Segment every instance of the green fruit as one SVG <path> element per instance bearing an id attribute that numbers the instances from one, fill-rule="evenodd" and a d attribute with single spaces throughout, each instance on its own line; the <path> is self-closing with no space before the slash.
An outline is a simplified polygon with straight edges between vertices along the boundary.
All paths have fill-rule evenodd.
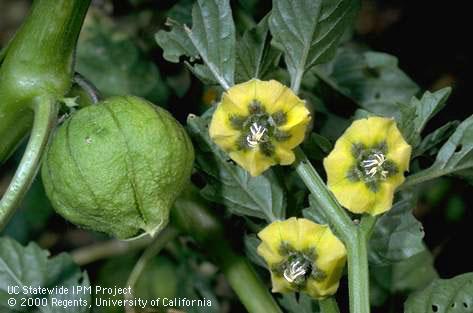
<path id="1" fill-rule="evenodd" d="M 191 142 L 183 127 L 165 110 L 155 106 L 140 98 L 127 96 L 110 98 L 96 105 L 83 108 L 72 115 L 58 130 L 50 146 L 43 163 L 42 176 L 47 194 L 57 212 L 69 221 L 85 228 L 107 233 L 121 239 L 126 239 L 146 233 L 153 235 L 165 227 L 168 221 L 170 208 L 189 180 L 193 164 L 194 154 Z"/>

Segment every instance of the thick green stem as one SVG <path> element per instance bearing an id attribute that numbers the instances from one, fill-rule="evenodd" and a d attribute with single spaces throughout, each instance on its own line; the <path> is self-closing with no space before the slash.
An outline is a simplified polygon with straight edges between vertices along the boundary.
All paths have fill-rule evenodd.
<path id="1" fill-rule="evenodd" d="M 335 298 L 331 297 L 324 299 L 319 301 L 319 305 L 321 312 L 322 313 L 340 313 L 337 302 L 336 302 Z"/>
<path id="2" fill-rule="evenodd" d="M 369 290 L 369 275 L 368 262 L 367 239 L 365 234 L 359 229 L 352 235 L 352 239 L 347 243 L 349 288 L 350 306 L 350 313 L 370 313 Z"/>
<path id="3" fill-rule="evenodd" d="M 69 90 L 72 82 L 74 54 L 76 43 L 90 0 L 35 0 L 29 15 L 8 45 L 8 49 L 2 51 L 0 73 L 0 164 L 8 158 L 26 136 L 33 123 L 32 100 L 40 96 L 49 95 L 58 100 L 65 96 Z"/>
<path id="4" fill-rule="evenodd" d="M 225 238 L 224 229 L 222 224 L 217 218 L 208 208 L 208 204 L 200 195 L 199 190 L 191 185 L 181 196 L 177 201 L 173 210 L 171 222 L 184 232 L 192 236 L 206 251 L 216 264 L 222 271 L 233 289 L 248 312 L 253 313 L 281 313 L 281 310 L 267 289 L 245 257 L 235 253 L 228 242 Z"/>
<path id="5" fill-rule="evenodd" d="M 324 215 L 329 220 L 331 225 L 345 243 L 352 235 L 356 228 L 352 221 L 346 212 L 338 203 L 332 195 L 327 189 L 323 181 L 311 164 L 301 149 L 296 149 L 297 160 L 295 166 L 297 172 L 312 194 L 317 202 L 324 208 Z"/>
<path id="6" fill-rule="evenodd" d="M 0 231 L 4 227 L 29 188 L 38 170 L 43 151 L 47 145 L 48 141 L 56 122 L 57 114 L 57 107 L 54 99 L 47 97 L 34 99 L 34 104 L 35 116 L 33 126 L 33 130 L 24 154 L 13 178 L 8 188 L 0 201 Z"/>
<path id="7" fill-rule="evenodd" d="M 359 227 L 356 226 L 344 210 L 338 203 L 334 197 L 328 190 L 325 184 L 301 149 L 296 149 L 297 161 L 295 165 L 297 172 L 319 204 L 324 210 L 324 214 L 333 228 L 340 238 L 346 244 L 348 255 L 348 271 L 350 302 L 350 313 L 370 313 L 369 300 L 369 282 L 367 248 L 367 233 L 371 232 L 374 226 L 375 218 L 369 217 L 364 217 L 361 222 Z"/>

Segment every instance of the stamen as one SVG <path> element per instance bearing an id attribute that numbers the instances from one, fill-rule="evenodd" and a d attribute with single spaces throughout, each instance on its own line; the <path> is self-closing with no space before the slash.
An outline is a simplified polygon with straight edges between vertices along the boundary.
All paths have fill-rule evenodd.
<path id="1" fill-rule="evenodd" d="M 370 159 L 362 161 L 362 166 L 363 166 L 365 170 L 365 174 L 371 176 L 369 177 L 373 177 L 379 172 L 380 172 L 383 179 L 387 179 L 386 178 L 389 172 L 383 169 L 382 167 L 386 160 L 384 154 L 380 153 L 375 153 Z"/>
<path id="2" fill-rule="evenodd" d="M 289 267 L 284 270 L 283 275 L 286 280 L 291 283 L 292 283 L 298 278 L 302 276 L 306 275 L 309 265 L 307 262 L 301 262 L 300 260 L 296 260 L 298 261 L 291 263 Z"/>
<path id="3" fill-rule="evenodd" d="M 259 143 L 264 142 L 267 140 L 264 136 L 267 130 L 264 126 L 259 125 L 255 122 L 250 126 L 250 130 L 251 134 L 247 135 L 246 139 L 248 144 L 251 148 L 255 148 Z"/>

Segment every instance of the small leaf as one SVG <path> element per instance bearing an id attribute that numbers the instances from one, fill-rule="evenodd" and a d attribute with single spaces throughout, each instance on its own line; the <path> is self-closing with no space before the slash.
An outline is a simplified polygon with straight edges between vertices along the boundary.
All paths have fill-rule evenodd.
<path id="1" fill-rule="evenodd" d="M 89 282 L 87 274 L 81 272 L 79 267 L 74 264 L 71 257 L 66 254 L 61 254 L 49 259 L 49 252 L 41 249 L 34 242 L 25 247 L 13 240 L 8 238 L 0 238 L 0 311 L 5 313 L 14 312 L 27 312 L 29 307 L 21 307 L 21 298 L 30 297 L 40 297 L 43 295 L 33 294 L 24 294 L 22 288 L 25 287 L 38 287 L 51 288 L 63 286 L 69 291 L 68 294 L 63 295 L 55 293 L 48 295 L 49 300 L 53 297 L 64 300 L 74 300 L 86 302 L 88 306 L 79 306 L 75 307 L 74 312 L 81 313 L 85 313 L 89 312 L 88 304 L 91 304 L 90 296 L 85 293 L 79 295 L 72 293 L 72 287 L 79 286 L 89 287 Z M 53 306 L 51 300 L 47 305 L 41 307 L 41 313 L 61 313 L 69 311 L 57 306 Z M 19 286 L 20 290 L 20 294 L 8 294 L 8 287 L 12 286 Z M 7 301 L 8 298 L 16 298 L 17 304 L 13 307 L 8 306 Z"/>
<path id="2" fill-rule="evenodd" d="M 188 35 L 183 26 L 176 21 L 172 19 L 168 18 L 166 22 L 166 26 L 168 26 L 172 29 L 168 32 L 161 29 L 155 36 L 156 43 L 163 49 L 163 56 L 167 61 L 175 63 L 179 62 L 181 56 L 185 56 L 189 57 L 191 61 L 198 58 L 198 53 L 195 47 L 188 36 Z"/>
<path id="3" fill-rule="evenodd" d="M 421 133 L 429 120 L 444 107 L 451 92 L 451 88 L 447 87 L 432 93 L 428 91 L 424 93 L 420 100 L 413 96 L 409 104 L 399 103 L 400 114 L 397 117 L 398 126 L 407 142 L 413 147 L 417 147 L 421 141 Z"/>
<path id="4" fill-rule="evenodd" d="M 316 74 L 324 81 L 340 93 L 352 99 L 361 107 L 373 113 L 386 116 L 395 116 L 399 109 L 399 103 L 408 103 L 415 94 L 419 91 L 419 87 L 399 68 L 397 59 L 393 56 L 384 53 L 372 52 L 361 52 L 351 48 L 343 48 L 338 51 L 334 60 L 329 64 L 320 68 L 316 68 Z"/>
<path id="5" fill-rule="evenodd" d="M 424 154 L 431 150 L 441 143 L 448 139 L 452 135 L 459 123 L 458 121 L 451 121 L 442 126 L 426 136 L 421 142 L 414 150 L 412 158 L 414 158 Z M 429 155 L 433 155 L 430 152 Z"/>
<path id="6" fill-rule="evenodd" d="M 270 29 L 276 43 L 284 51 L 286 64 L 294 86 L 295 81 L 300 80 L 305 72 L 314 65 L 323 63 L 329 61 L 334 55 L 340 39 L 345 32 L 347 26 L 351 24 L 359 6 L 359 1 L 355 0 L 273 0 L 273 8 L 270 20 Z"/>
<path id="7" fill-rule="evenodd" d="M 422 291 L 410 295 L 404 306 L 405 313 L 429 313 L 433 312 L 438 313 L 470 313 L 473 309 L 473 273 L 466 273 L 450 279 L 438 279 L 434 281 Z"/>
<path id="8" fill-rule="evenodd" d="M 191 135 L 196 142 L 195 148 L 201 151 L 197 155 L 196 160 L 199 167 L 206 173 L 208 184 L 202 191 L 204 197 L 212 201 L 225 205 L 233 214 L 251 216 L 265 219 L 269 222 L 279 219 L 284 219 L 286 204 L 286 199 L 284 190 L 272 170 L 268 170 L 262 175 L 253 177 L 245 170 L 231 161 L 227 154 L 215 145 L 211 140 L 208 134 L 208 122 L 203 118 L 195 116 L 191 116 L 188 120 L 188 128 Z"/>
<path id="9" fill-rule="evenodd" d="M 253 78 L 259 78 L 263 79 L 269 73 L 276 68 L 280 57 L 281 53 L 270 44 L 268 22 L 268 18 L 264 17 L 258 25 L 251 29 L 246 31 L 241 39 L 237 42 L 236 59 L 236 78 L 237 82 L 242 82 L 247 81 Z"/>
<path id="10" fill-rule="evenodd" d="M 428 168 L 408 177 L 405 183 L 406 186 L 410 186 L 436 178 L 445 175 L 450 175 L 454 174 L 462 177 L 468 180 L 471 180 L 473 176 L 473 171 L 471 170 L 473 167 L 473 115 L 472 115 L 461 123 L 457 128 L 453 134 L 448 140 L 440 149 L 434 162 L 431 167 Z"/>
<path id="11" fill-rule="evenodd" d="M 421 223 L 412 215 L 413 201 L 410 197 L 399 201 L 395 203 L 391 210 L 379 218 L 376 224 L 375 229 L 371 238 L 370 243 L 369 257 L 371 262 L 378 265 L 389 264 L 401 261 L 421 252 L 425 249 L 422 241 L 424 233 Z"/>

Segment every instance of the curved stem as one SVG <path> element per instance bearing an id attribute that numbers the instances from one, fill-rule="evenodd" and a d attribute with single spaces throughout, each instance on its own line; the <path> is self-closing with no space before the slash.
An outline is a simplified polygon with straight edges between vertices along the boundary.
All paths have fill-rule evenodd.
<path id="1" fill-rule="evenodd" d="M 319 301 L 319 305 L 321 312 L 322 313 L 340 313 L 337 302 L 336 301 L 334 297 L 330 297 Z"/>
<path id="2" fill-rule="evenodd" d="M 43 152 L 47 145 L 51 133 L 54 128 L 57 117 L 57 108 L 55 99 L 46 96 L 34 99 L 34 110 L 35 112 L 32 132 L 24 154 L 13 178 L 8 188 L 0 201 L 0 231 L 5 226 L 29 188 L 37 172 Z"/>
<path id="3" fill-rule="evenodd" d="M 131 292 L 125 295 L 125 300 L 132 300 L 134 292 L 133 291 L 140 277 L 150 260 L 156 256 L 165 246 L 168 242 L 174 239 L 178 234 L 177 230 L 171 227 L 167 227 L 158 235 L 153 243 L 147 247 L 138 261 L 134 267 L 127 281 L 126 286 L 127 288 L 130 287 Z M 124 310 L 128 313 L 134 313 L 135 311 L 133 307 L 127 305 Z"/>
<path id="4" fill-rule="evenodd" d="M 91 103 L 96 104 L 100 101 L 102 97 L 99 90 L 97 89 L 95 85 L 82 75 L 80 73 L 76 72 L 73 78 L 73 82 L 83 90 L 87 95 L 90 100 Z"/>

